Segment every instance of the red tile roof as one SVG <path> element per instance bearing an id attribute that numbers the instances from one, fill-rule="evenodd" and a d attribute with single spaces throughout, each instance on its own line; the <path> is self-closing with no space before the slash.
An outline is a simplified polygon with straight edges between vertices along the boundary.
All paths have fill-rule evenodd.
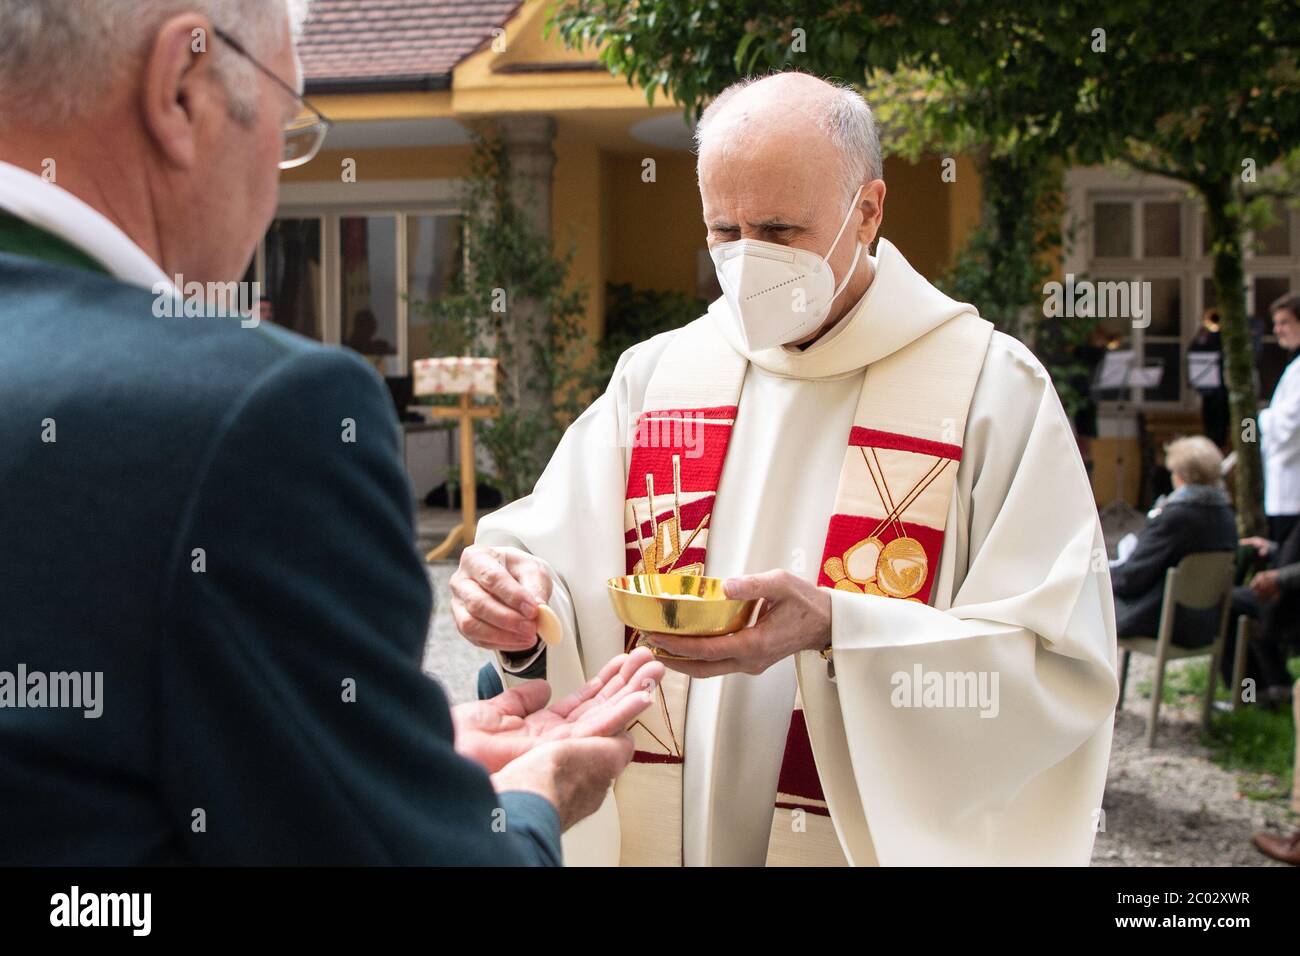
<path id="1" fill-rule="evenodd" d="M 521 4 L 516 0 L 312 0 L 310 17 L 299 45 L 308 89 L 319 92 L 381 87 L 434 89 L 449 86 L 452 68 L 491 37 L 492 29 L 503 25 Z"/>

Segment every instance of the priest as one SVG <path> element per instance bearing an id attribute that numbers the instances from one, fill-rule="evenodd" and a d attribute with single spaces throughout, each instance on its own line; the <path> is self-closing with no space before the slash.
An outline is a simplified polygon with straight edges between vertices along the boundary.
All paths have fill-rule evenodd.
<path id="1" fill-rule="evenodd" d="M 622 356 L 605 393 L 570 427 L 533 492 L 484 519 L 452 582 L 454 620 L 467 639 L 498 652 L 498 672 L 507 682 L 544 675 L 559 694 L 581 686 L 601 663 L 635 643 L 650 644 L 669 666 L 655 705 L 632 727 L 637 756 L 600 811 L 565 837 L 568 862 L 612 865 L 1087 864 L 1099 820 L 1116 695 L 1114 615 L 1102 534 L 1086 473 L 1050 378 L 1028 349 L 925 281 L 880 233 L 886 191 L 873 117 L 859 94 L 807 75 L 786 73 L 730 87 L 709 106 L 698 125 L 699 181 L 709 245 L 724 295 L 690 325 L 643 342 Z M 725 637 L 679 637 L 625 631 L 605 591 L 610 576 L 655 571 L 722 576 L 729 597 L 764 599 L 754 623 Z M 564 638 L 552 647 L 536 642 L 537 605 L 544 602 L 560 616 Z"/>

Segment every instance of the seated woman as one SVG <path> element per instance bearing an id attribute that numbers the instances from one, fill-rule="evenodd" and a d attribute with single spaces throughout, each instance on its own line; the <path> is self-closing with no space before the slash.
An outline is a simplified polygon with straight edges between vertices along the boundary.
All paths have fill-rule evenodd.
<path id="1" fill-rule="evenodd" d="M 1199 436 L 1177 439 L 1165 448 L 1166 465 L 1171 474 L 1174 491 L 1157 503 L 1129 558 L 1111 568 L 1118 637 L 1157 637 L 1166 572 L 1188 554 L 1210 551 L 1236 552 L 1238 542 L 1234 512 L 1220 481 L 1222 454 L 1208 438 Z M 1179 607 L 1175 618 L 1174 643 L 1188 648 L 1209 645 L 1214 640 L 1221 612 L 1213 608 L 1198 610 Z"/>

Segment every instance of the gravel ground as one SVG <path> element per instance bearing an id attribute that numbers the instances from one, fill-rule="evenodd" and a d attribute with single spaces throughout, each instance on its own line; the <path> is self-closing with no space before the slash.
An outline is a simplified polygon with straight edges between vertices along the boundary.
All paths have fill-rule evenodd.
<path id="1" fill-rule="evenodd" d="M 1094 866 L 1282 866 L 1259 853 L 1249 841 L 1254 831 L 1269 828 L 1286 833 L 1300 824 L 1284 800 L 1255 801 L 1240 794 L 1236 774 L 1222 769 L 1209 760 L 1209 751 L 1200 743 L 1199 701 L 1184 709 L 1162 705 L 1155 749 L 1148 749 L 1145 740 L 1148 699 L 1134 690 L 1153 675 L 1153 660 L 1135 656 L 1131 665 L 1125 706 L 1117 715 L 1106 792 L 1103 802 L 1105 831 L 1098 834 L 1093 856 Z M 1175 661 L 1167 674 L 1183 664 Z"/>
<path id="2" fill-rule="evenodd" d="M 1104 807 L 1104 830 L 1098 834 L 1093 856 L 1094 866 L 1233 866 L 1278 865 L 1261 854 L 1249 843 L 1253 832 L 1267 827 L 1286 832 L 1300 823 L 1284 801 L 1259 801 L 1240 796 L 1236 776 L 1211 763 L 1208 752 L 1200 743 L 1196 708 L 1162 707 L 1160 732 L 1155 750 L 1148 750 L 1144 740 L 1148 700 L 1135 690 L 1152 674 L 1150 659 L 1136 656 L 1130 668 L 1129 689 L 1124 709 L 1117 715 Z M 441 561 L 429 568 L 437 600 L 423 667 L 443 684 L 453 702 L 475 699 L 476 672 L 491 656 L 467 644 L 455 631 L 448 608 L 447 582 L 456 565 Z"/>
<path id="3" fill-rule="evenodd" d="M 423 669 L 442 684 L 453 704 L 476 699 L 476 680 L 479 669 L 490 660 L 492 655 L 475 647 L 460 637 L 454 626 L 449 608 L 449 594 L 447 583 L 456 566 L 453 562 L 441 561 L 427 566 L 435 597 L 435 610 L 424 655 Z"/>

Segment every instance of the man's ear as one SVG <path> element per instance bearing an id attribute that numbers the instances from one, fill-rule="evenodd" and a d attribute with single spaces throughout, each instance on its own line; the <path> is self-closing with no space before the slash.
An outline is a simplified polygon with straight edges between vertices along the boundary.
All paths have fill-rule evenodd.
<path id="1" fill-rule="evenodd" d="M 213 44 L 219 42 L 206 18 L 193 12 L 166 19 L 145 51 L 146 60 L 141 98 L 142 111 L 146 128 L 161 152 L 172 164 L 184 168 L 192 167 L 199 153 L 199 128 L 213 117 L 213 110 L 226 111 L 227 105 L 219 94 L 221 85 L 213 82 Z"/>
<path id="2" fill-rule="evenodd" d="M 864 185 L 860 206 L 863 213 L 863 220 L 858 231 L 858 240 L 868 247 L 877 236 L 883 219 L 883 211 L 886 189 L 884 180 L 874 180 Z"/>

